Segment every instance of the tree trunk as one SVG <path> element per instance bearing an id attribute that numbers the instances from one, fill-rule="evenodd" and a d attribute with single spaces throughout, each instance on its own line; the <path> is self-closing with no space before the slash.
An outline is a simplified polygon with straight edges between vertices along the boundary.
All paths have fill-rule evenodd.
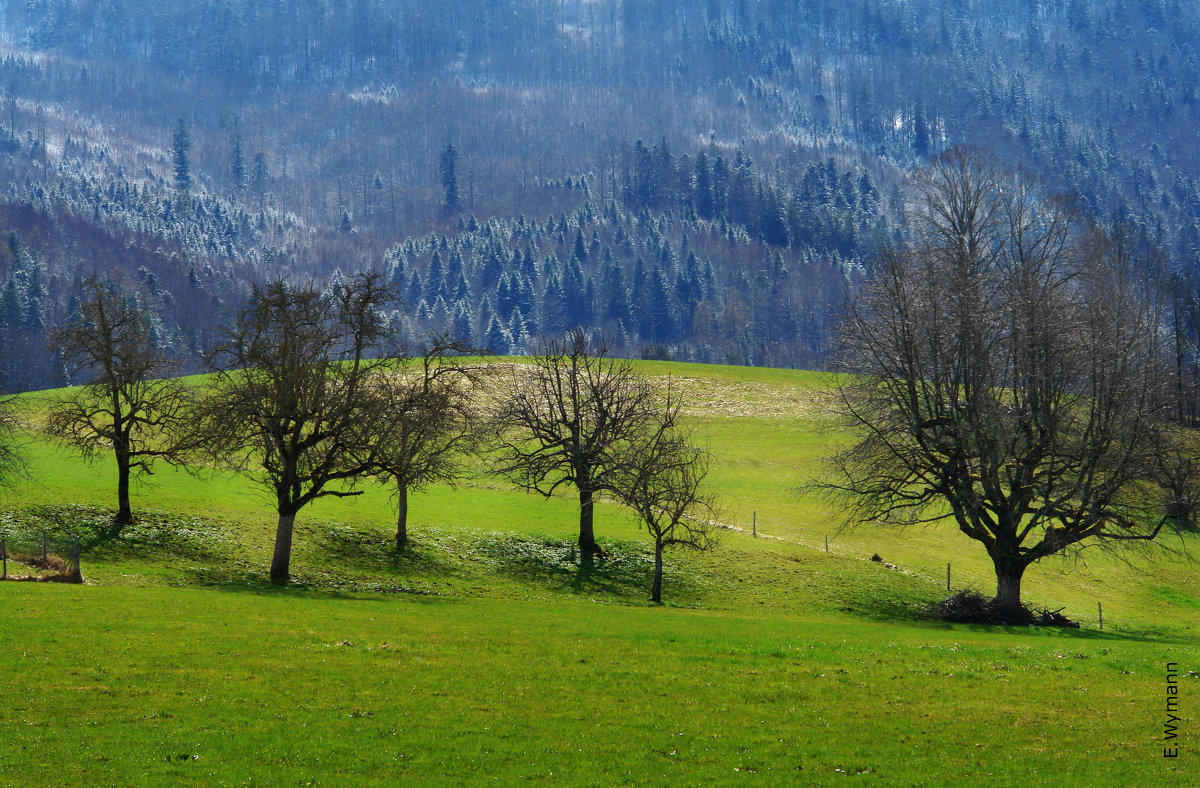
<path id="1" fill-rule="evenodd" d="M 397 549 L 403 548 L 408 542 L 407 526 L 408 506 L 408 495 L 407 486 L 403 484 L 398 484 L 397 495 L 397 520 L 396 543 Z"/>
<path id="2" fill-rule="evenodd" d="M 270 573 L 271 582 L 282 584 L 286 584 L 289 578 L 290 564 L 290 555 L 292 543 L 295 513 L 286 514 L 280 511 L 278 523 L 273 558 Z"/>
<path id="3" fill-rule="evenodd" d="M 581 552 L 582 565 L 589 567 L 593 565 L 593 559 L 597 546 L 594 538 L 593 523 L 593 491 L 589 488 L 579 488 L 580 514 L 579 544 Z"/>
<path id="4" fill-rule="evenodd" d="M 118 451 L 116 456 L 118 477 L 117 483 L 118 501 L 118 510 L 113 523 L 113 536 L 118 535 L 124 526 L 131 524 L 133 520 L 130 499 L 130 464 L 128 456 L 123 452 Z"/>
<path id="5" fill-rule="evenodd" d="M 997 579 L 997 593 L 994 601 L 1003 608 L 1014 611 L 1021 609 L 1021 583 L 1026 564 L 1018 561 L 994 559 L 995 570 Z"/>
<path id="6" fill-rule="evenodd" d="M 661 596 L 663 569 L 663 545 L 661 540 L 656 540 L 655 551 L 655 568 L 652 586 L 652 592 L 651 601 L 657 604 L 661 604 Z"/>

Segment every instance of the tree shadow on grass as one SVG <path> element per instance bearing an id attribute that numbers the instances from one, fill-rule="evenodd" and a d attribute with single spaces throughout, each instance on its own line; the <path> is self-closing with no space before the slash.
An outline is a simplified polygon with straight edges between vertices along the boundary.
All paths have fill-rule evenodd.
<path id="1" fill-rule="evenodd" d="M 1147 630 L 1101 630 L 1081 628 L 1077 629 L 1048 626 L 1004 626 L 966 625 L 969 630 L 974 631 L 1061 638 L 1067 640 L 1090 641 L 1119 641 L 1187 645 L 1194 645 L 1196 641 L 1171 632 Z"/>
<path id="2" fill-rule="evenodd" d="M 590 568 L 582 558 L 575 542 L 558 539 L 519 537 L 503 534 L 493 534 L 479 541 L 477 549 L 492 570 L 509 578 L 549 590 L 567 592 L 580 596 L 605 597 L 626 602 L 642 602 L 648 598 L 654 569 L 652 552 L 644 545 L 621 542 L 605 543 L 610 557 L 594 559 Z M 694 599 L 700 592 L 700 586 L 688 575 L 673 571 L 672 563 L 668 560 L 664 582 L 664 596 L 668 603 Z"/>
<path id="3" fill-rule="evenodd" d="M 414 597 L 444 597 L 450 595 L 467 595 L 464 588 L 480 579 L 467 560 L 471 550 L 454 537 L 439 533 L 422 533 L 403 548 L 397 550 L 393 537 L 380 529 L 319 521 L 298 526 L 292 553 L 290 581 L 282 586 L 273 583 L 268 575 L 269 554 L 253 562 L 240 558 L 185 568 L 185 584 L 269 594 L 282 592 L 290 594 L 311 591 L 316 593 L 406 595 Z"/>
<path id="4" fill-rule="evenodd" d="M 1062 626 L 972 623 L 940 620 L 931 615 L 930 608 L 937 595 L 923 594 L 919 596 L 890 595 L 876 590 L 869 591 L 861 589 L 845 592 L 838 599 L 850 605 L 837 608 L 841 612 L 883 622 L 912 625 L 933 629 L 1030 636 L 1082 641 L 1106 641 L 1153 642 L 1168 644 L 1187 644 L 1196 642 L 1177 632 L 1151 629 L 1106 629 L 1074 628 Z"/>
<path id="5" fill-rule="evenodd" d="M 267 598 L 278 598 L 312 600 L 339 600 L 359 602 L 384 602 L 401 597 L 407 602 L 426 604 L 452 604 L 466 602 L 462 598 L 431 593 L 420 589 L 412 589 L 401 587 L 369 589 L 356 586 L 349 588 L 330 588 L 317 586 L 302 580 L 282 585 L 272 583 L 265 574 L 242 582 L 198 584 L 201 589 L 237 595 L 246 595 Z"/>
<path id="6" fill-rule="evenodd" d="M 283 584 L 273 582 L 265 566 L 253 565 L 247 562 L 231 562 L 219 564 L 189 567 L 182 572 L 183 580 L 178 585 L 257 595 L 308 598 L 382 599 L 388 596 L 401 595 L 416 599 L 449 598 L 436 589 L 413 583 L 399 577 L 336 572 L 294 563 L 289 581 Z"/>
<path id="7" fill-rule="evenodd" d="M 327 595 L 402 595 L 414 597 L 436 597 L 447 595 L 437 589 L 403 576 L 375 573 L 358 573 L 351 571 L 327 569 L 293 561 L 289 582 L 281 585 L 272 581 L 265 567 L 241 562 L 215 564 L 189 567 L 182 571 L 183 581 L 180 585 L 265 594 L 281 594 L 296 596 L 308 594 Z"/>
<path id="8" fill-rule="evenodd" d="M 57 504 L 33 506 L 3 513 L 8 536 L 37 541 L 43 531 L 60 546 L 73 540 L 78 540 L 84 563 L 88 560 L 156 559 L 173 558 L 201 561 L 221 560 L 237 552 L 237 546 L 230 538 L 227 524 L 207 518 L 150 510 L 139 510 L 134 521 L 115 534 L 113 525 L 114 511 L 103 507 L 74 504 Z"/>
<path id="9" fill-rule="evenodd" d="M 445 571 L 455 568 L 444 557 L 443 540 L 425 535 L 414 537 L 405 547 L 397 549 L 394 538 L 379 529 L 332 523 L 321 523 L 304 529 L 305 544 L 297 546 L 298 551 L 316 554 L 343 565 L 352 565 L 367 568 L 388 568 Z"/>
<path id="10" fill-rule="evenodd" d="M 1081 641 L 1111 641 L 1157 643 L 1165 645 L 1195 645 L 1195 639 L 1174 632 L 1147 630 L 1103 630 L 1049 626 L 997 625 L 954 623 L 932 620 L 925 618 L 910 621 L 925 628 L 943 630 L 953 630 L 979 633 L 1029 636 Z"/>
<path id="11" fill-rule="evenodd" d="M 296 551 L 297 558 L 323 577 L 318 584 L 337 583 L 337 577 L 352 578 L 353 587 L 365 590 L 364 583 L 410 583 L 415 580 L 475 586 L 487 582 L 488 575 L 527 586 L 579 596 L 604 598 L 639 603 L 648 597 L 653 573 L 652 554 L 644 544 L 609 543 L 611 558 L 594 560 L 590 568 L 582 559 L 575 543 L 568 540 L 520 536 L 507 533 L 452 532 L 420 527 L 407 546 L 397 551 L 393 540 L 381 530 L 338 524 L 321 524 L 305 536 L 305 544 Z M 668 598 L 694 598 L 698 589 L 689 577 L 673 571 L 669 561 L 666 582 Z M 457 590 L 466 596 L 474 596 L 464 587 Z"/>

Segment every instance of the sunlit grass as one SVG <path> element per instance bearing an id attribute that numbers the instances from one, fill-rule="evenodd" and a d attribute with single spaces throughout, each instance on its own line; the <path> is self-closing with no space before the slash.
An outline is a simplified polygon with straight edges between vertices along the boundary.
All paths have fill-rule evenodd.
<path id="1" fill-rule="evenodd" d="M 359 785 L 554 782 L 563 784 L 820 785 L 851 779 L 932 785 L 1061 785 L 1065 773 L 1073 785 L 1185 785 L 1190 765 L 1161 758 L 1158 706 L 1164 661 L 1194 658 L 1195 651 L 1173 642 L 1149 642 L 1077 632 L 1038 633 L 869 622 L 804 614 L 633 608 L 556 598 L 552 601 L 424 598 L 118 587 L 25 587 L 5 589 L 0 731 L 0 772 L 16 784 Z"/>
<path id="2" fill-rule="evenodd" d="M 823 405 L 827 378 L 813 373 L 647 363 L 645 371 L 674 376 L 689 393 L 699 438 L 714 454 L 712 482 L 724 501 L 725 543 L 711 554 L 673 553 L 668 559 L 664 609 L 646 603 L 651 567 L 648 540 L 629 516 L 610 502 L 597 510 L 597 535 L 615 557 L 585 573 L 573 548 L 578 504 L 568 495 L 547 500 L 517 492 L 477 467 L 459 488 L 436 486 L 411 498 L 412 547 L 398 555 L 389 543 L 394 515 L 389 489 L 366 484 L 360 497 L 322 500 L 300 513 L 294 559 L 295 588 L 273 589 L 266 578 L 274 527 L 271 499 L 251 477 L 189 473 L 164 466 L 134 490 L 140 521 L 118 542 L 96 538 L 114 505 L 115 475 L 107 465 L 88 466 L 39 435 L 28 437 L 29 478 L 5 493 L 1 507 L 30 529 L 41 522 L 68 523 L 83 540 L 86 587 L 0 584 L 0 783 L 126 785 L 483 783 L 642 784 L 831 784 L 849 779 L 943 785 L 1071 784 L 1088 785 L 1184 785 L 1189 762 L 1161 758 L 1162 665 L 1171 660 L 1196 670 L 1200 572 L 1186 557 L 1135 558 L 1131 564 L 1097 553 L 1081 566 L 1058 560 L 1036 564 L 1027 576 L 1026 599 L 1083 621 L 1084 629 L 1043 631 L 935 625 L 921 620 L 920 609 L 945 594 L 945 565 L 952 563 L 953 583 L 990 590 L 993 578 L 983 549 L 946 525 L 902 531 L 869 527 L 842 531 L 840 513 L 804 488 L 836 445 Z M 1096 631 L 1096 602 L 1104 604 L 1105 632 Z M 867 560 L 876 552 L 896 569 Z"/>

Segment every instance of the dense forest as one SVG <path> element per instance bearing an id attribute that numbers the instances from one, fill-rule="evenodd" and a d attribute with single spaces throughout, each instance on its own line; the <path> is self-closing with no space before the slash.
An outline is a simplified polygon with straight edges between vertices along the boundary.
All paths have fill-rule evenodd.
<path id="1" fill-rule="evenodd" d="M 9 389 L 62 384 L 71 372 L 45 346 L 46 330 L 73 314 L 85 276 L 99 272 L 159 315 L 158 339 L 186 366 L 195 363 L 256 281 L 286 271 L 327 283 L 365 269 L 383 270 L 402 293 L 391 314 L 404 336 L 445 329 L 499 353 L 523 352 L 535 337 L 579 326 L 598 328 L 624 355 L 813 368 L 825 363 L 839 304 L 864 276 L 880 243 L 905 232 L 900 190 L 908 173 L 955 144 L 985 146 L 1007 166 L 1028 168 L 1097 222 L 1119 227 L 1174 307 L 1181 366 L 1192 368 L 1200 329 L 1195 249 L 1200 240 L 1200 160 L 1192 141 L 1200 119 L 1200 7 L 1173 0 L 706 0 L 446 0 L 209 0 L 171 4 L 142 0 L 30 0 L 0 3 L 0 225 L 0 352 Z"/>

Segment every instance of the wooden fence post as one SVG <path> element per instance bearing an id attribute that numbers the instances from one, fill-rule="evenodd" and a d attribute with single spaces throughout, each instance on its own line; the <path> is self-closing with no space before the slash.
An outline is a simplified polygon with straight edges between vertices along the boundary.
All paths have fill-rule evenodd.
<path id="1" fill-rule="evenodd" d="M 752 514 L 752 532 L 754 537 L 757 538 L 757 526 L 756 524 L 757 520 L 756 513 L 756 509 Z"/>
<path id="2" fill-rule="evenodd" d="M 1099 627 L 1100 630 L 1103 630 L 1103 615 L 1102 602 L 1098 601 Z"/>
<path id="3" fill-rule="evenodd" d="M 946 579 L 946 590 L 949 592 L 951 589 L 951 564 L 947 562 Z"/>

